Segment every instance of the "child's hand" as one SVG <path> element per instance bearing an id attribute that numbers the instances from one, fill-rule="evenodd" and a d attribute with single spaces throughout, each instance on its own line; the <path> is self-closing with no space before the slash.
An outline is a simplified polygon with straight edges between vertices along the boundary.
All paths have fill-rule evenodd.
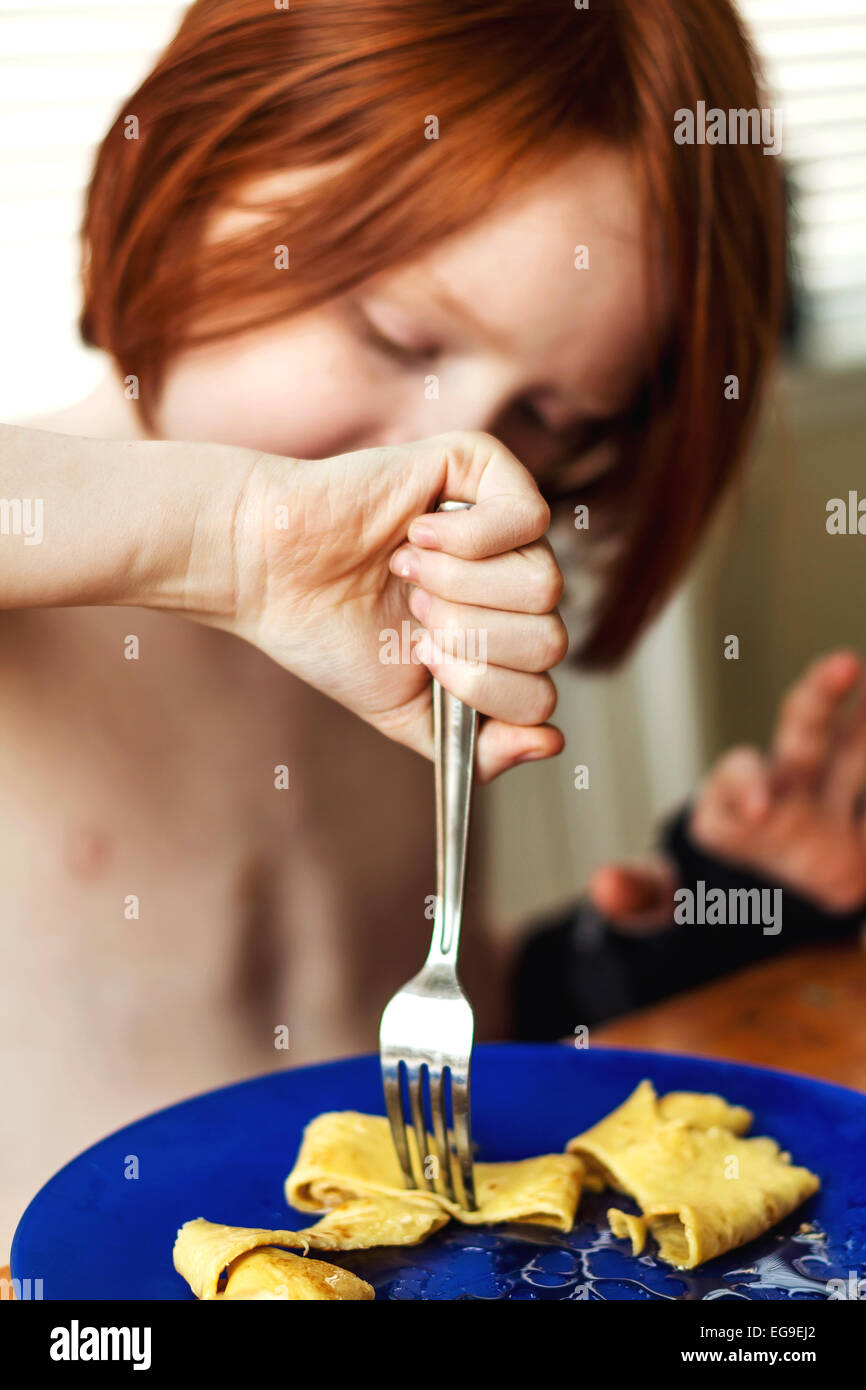
<path id="1" fill-rule="evenodd" d="M 714 857 L 746 865 L 770 881 L 791 889 L 829 913 L 851 911 L 866 899 L 866 817 L 862 800 L 866 781 L 866 679 L 858 656 L 842 651 L 820 659 L 798 680 L 782 703 L 769 756 L 750 746 L 732 749 L 717 762 L 696 795 L 688 831 L 695 844 Z M 590 897 L 605 917 L 626 930 L 655 930 L 673 920 L 676 867 L 662 857 L 632 865 L 609 865 L 595 872 L 589 886 Z"/>
<path id="2" fill-rule="evenodd" d="M 546 724 L 556 705 L 556 690 L 547 671 L 565 656 L 568 635 L 556 610 L 563 581 L 545 536 L 550 512 L 529 472 L 494 438 L 478 433 L 455 433 L 404 446 L 367 450 L 323 461 L 290 461 L 263 455 L 252 472 L 237 515 L 235 564 L 239 597 L 230 627 L 293 672 L 396 740 L 432 755 L 431 671 L 446 689 L 486 715 L 478 735 L 478 772 L 486 781 L 518 762 L 556 755 L 563 745 L 562 733 Z M 401 637 L 442 633 L 446 649 L 411 660 Z M 438 500 L 472 501 L 472 509 L 436 514 Z"/>
<path id="3" fill-rule="evenodd" d="M 715 855 L 751 866 L 764 877 L 815 901 L 824 911 L 851 911 L 866 899 L 866 824 L 862 796 L 866 782 L 866 687 L 862 663 L 855 654 L 842 651 L 817 660 L 795 684 L 783 701 L 769 757 L 752 748 L 733 749 L 717 764 L 697 798 L 689 830 L 696 844 Z"/>

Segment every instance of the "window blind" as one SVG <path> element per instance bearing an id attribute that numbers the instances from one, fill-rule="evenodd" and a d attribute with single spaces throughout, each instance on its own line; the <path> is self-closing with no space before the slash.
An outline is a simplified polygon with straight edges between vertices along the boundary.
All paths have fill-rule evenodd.
<path id="1" fill-rule="evenodd" d="M 803 327 L 801 349 L 806 358 L 821 366 L 843 366 L 866 360 L 866 4 L 859 0 L 765 0 L 742 0 L 740 8 L 767 71 L 773 104 L 781 108 L 783 123 L 782 156 L 789 170 L 793 197 L 793 247 L 802 287 Z"/>

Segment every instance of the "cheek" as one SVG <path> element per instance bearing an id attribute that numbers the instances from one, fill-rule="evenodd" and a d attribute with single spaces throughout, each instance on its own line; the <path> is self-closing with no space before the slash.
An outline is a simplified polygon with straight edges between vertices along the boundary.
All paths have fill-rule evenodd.
<path id="1" fill-rule="evenodd" d="M 290 336 L 236 340 L 184 355 L 169 367 L 158 413 L 159 433 L 166 438 L 233 444 L 281 455 L 314 458 L 351 450 L 371 430 L 378 407 L 375 385 L 366 379 L 358 351 L 328 335 L 298 333 Z"/>

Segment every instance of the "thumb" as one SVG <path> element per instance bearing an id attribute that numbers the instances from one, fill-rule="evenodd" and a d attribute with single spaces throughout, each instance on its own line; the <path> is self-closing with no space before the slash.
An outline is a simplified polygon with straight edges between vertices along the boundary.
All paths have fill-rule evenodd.
<path id="1" fill-rule="evenodd" d="M 649 860 L 632 863 L 606 865 L 595 871 L 589 882 L 588 893 L 595 908 L 616 927 L 635 932 L 652 931 L 671 924 L 674 910 L 674 894 L 678 882 L 675 866 L 661 856 Z"/>
<path id="2" fill-rule="evenodd" d="M 550 511 L 532 475 L 504 445 L 490 435 L 457 431 L 393 450 L 398 468 L 410 467 L 412 477 L 420 484 L 424 479 L 431 502 L 441 499 L 471 501 L 474 505 L 464 510 L 441 512 L 435 510 L 413 518 L 407 534 L 411 543 L 422 547 L 442 551 L 462 559 L 479 559 L 503 554 L 538 541 L 550 527 Z"/>

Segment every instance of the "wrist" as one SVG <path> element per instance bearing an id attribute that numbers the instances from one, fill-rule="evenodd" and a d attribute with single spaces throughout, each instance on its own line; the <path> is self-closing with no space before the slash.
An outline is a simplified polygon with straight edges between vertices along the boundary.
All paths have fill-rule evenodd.
<path id="1" fill-rule="evenodd" d="M 260 456 L 256 451 L 230 446 L 157 441 L 131 446 L 130 463 L 137 473 L 131 484 L 139 513 L 134 562 L 120 593 L 111 601 L 182 613 L 214 626 L 232 627 L 238 606 L 242 564 L 240 539 L 255 490 L 253 482 Z"/>

